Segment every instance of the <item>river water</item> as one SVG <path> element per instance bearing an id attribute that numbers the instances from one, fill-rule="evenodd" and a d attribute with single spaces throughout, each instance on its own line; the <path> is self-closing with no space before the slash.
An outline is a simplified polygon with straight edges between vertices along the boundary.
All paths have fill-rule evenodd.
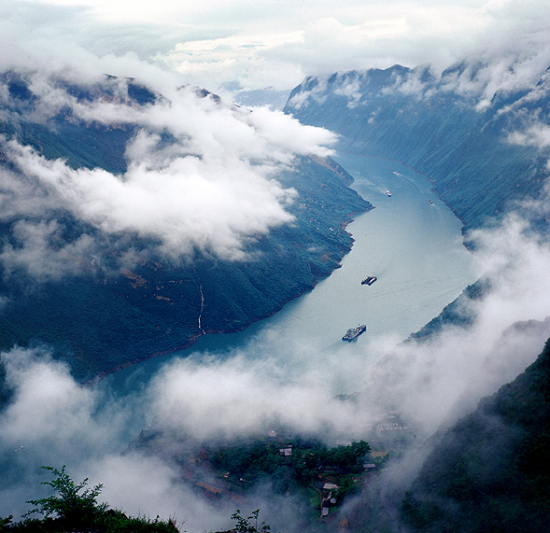
<path id="1" fill-rule="evenodd" d="M 340 153 L 335 159 L 355 178 L 353 188 L 375 206 L 374 210 L 358 215 L 348 228 L 355 241 L 351 252 L 344 257 L 341 266 L 309 292 L 289 303 L 275 315 L 251 325 L 243 332 L 205 336 L 185 351 L 153 359 L 118 372 L 104 379 L 100 386 L 123 393 L 144 385 L 162 365 L 176 357 L 200 357 L 207 353 L 210 357 L 224 358 L 241 351 L 253 358 L 277 357 L 281 365 L 296 368 L 297 362 L 325 367 L 327 373 L 335 373 L 339 364 L 374 364 L 384 351 L 405 339 L 432 319 L 468 285 L 476 279 L 473 256 L 463 247 L 460 222 L 445 204 L 436 197 L 426 176 L 392 161 Z M 365 323 L 368 331 L 349 344 L 340 339 L 347 329 Z M 379 278 L 372 286 L 361 285 L 361 280 L 369 275 Z"/>

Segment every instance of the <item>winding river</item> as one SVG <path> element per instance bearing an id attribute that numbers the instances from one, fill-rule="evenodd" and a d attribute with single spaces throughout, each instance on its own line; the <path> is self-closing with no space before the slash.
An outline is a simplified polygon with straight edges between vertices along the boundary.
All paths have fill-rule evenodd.
<path id="1" fill-rule="evenodd" d="M 129 391 L 148 380 L 166 361 L 182 356 L 199 358 L 207 353 L 222 358 L 241 351 L 252 357 L 276 356 L 282 365 L 315 364 L 334 372 L 334 361 L 373 363 L 389 348 L 405 339 L 432 319 L 468 285 L 476 279 L 473 256 L 463 246 L 460 222 L 445 204 L 438 199 L 432 191 L 427 177 L 395 162 L 340 153 L 335 159 L 355 178 L 354 188 L 375 206 L 373 210 L 360 215 L 347 227 L 355 241 L 352 251 L 343 258 L 342 266 L 321 282 L 310 292 L 291 302 L 275 315 L 251 325 L 244 332 L 203 336 L 193 347 L 182 352 L 150 360 L 107 377 L 100 386 L 106 386 L 120 392 Z M 349 344 L 340 339 L 347 329 L 365 323 L 368 331 Z M 369 275 L 376 276 L 378 280 L 371 286 L 361 285 L 361 280 Z"/>

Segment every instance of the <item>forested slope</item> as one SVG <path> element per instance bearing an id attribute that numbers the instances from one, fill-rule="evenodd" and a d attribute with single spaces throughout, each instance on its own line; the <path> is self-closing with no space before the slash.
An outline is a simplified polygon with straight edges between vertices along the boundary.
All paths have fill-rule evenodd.
<path id="1" fill-rule="evenodd" d="M 482 77 L 482 66 L 461 64 L 448 69 L 438 79 L 425 68 L 410 69 L 398 66 L 383 70 L 354 71 L 334 74 L 329 77 L 310 77 L 292 91 L 285 110 L 307 124 L 324 126 L 340 134 L 340 149 L 352 153 L 397 160 L 427 174 L 439 196 L 449 205 L 468 228 L 481 226 L 491 217 L 498 216 L 516 200 L 538 196 L 544 179 L 546 159 L 537 146 L 515 135 L 520 131 L 550 123 L 549 112 L 550 93 L 548 71 L 531 90 L 501 91 L 484 100 L 472 89 Z M 461 88 L 469 82 L 468 89 Z"/>
<path id="2" fill-rule="evenodd" d="M 547 529 L 550 507 L 550 341 L 536 362 L 511 383 L 504 386 L 495 394 L 481 401 L 476 411 L 464 418 L 440 437 L 440 442 L 428 457 L 420 474 L 412 486 L 401 507 L 401 519 L 411 530 L 426 532 L 460 531 L 464 533 L 485 532 L 539 532 Z"/>
<path id="3" fill-rule="evenodd" d="M 32 77 L 10 72 L 1 75 L 0 170 L 3 176 L 0 195 L 4 207 L 0 219 L 2 246 L 0 251 L 1 349 L 45 343 L 54 349 L 56 356 L 68 360 L 78 379 L 86 380 L 160 353 L 185 347 L 204 334 L 238 330 L 277 311 L 286 302 L 312 288 L 320 277 L 327 276 L 351 247 L 353 241 L 345 229 L 353 214 L 372 207 L 348 187 L 353 179 L 332 161 L 297 154 L 291 162 L 285 153 L 254 155 L 249 162 L 223 145 L 207 149 L 186 132 L 175 138 L 188 120 L 198 137 L 211 126 L 199 123 L 217 117 L 237 129 L 247 126 L 252 112 L 226 105 L 208 91 L 182 87 L 180 107 L 133 81 L 108 78 L 94 84 L 48 81 L 50 93 L 40 94 Z M 258 206 L 266 195 L 289 196 L 284 204 L 286 223 L 275 223 L 267 232 L 264 223 L 240 212 L 225 216 L 223 194 L 231 194 L 231 165 L 238 168 L 235 179 L 250 180 L 250 187 L 261 187 Z M 194 190 L 213 189 L 203 198 L 210 216 L 181 197 L 181 219 L 175 209 L 173 219 L 164 218 L 158 209 L 140 199 L 144 190 L 152 202 L 164 193 L 159 184 L 167 175 L 166 188 L 178 180 L 197 180 Z M 225 239 L 208 220 L 218 216 L 227 218 L 227 231 L 243 240 L 237 260 L 211 251 Z M 193 249 L 181 252 L 176 244 L 165 254 L 166 242 L 155 226 L 169 221 L 169 238 L 187 244 L 179 235 L 188 231 Z M 106 207 L 88 219 L 85 210 L 95 210 L 102 201 L 120 211 L 115 219 Z M 243 208 L 250 210 L 257 219 L 264 216 L 260 208 L 243 199 Z M 195 176 L 201 165 L 215 168 L 202 182 Z M 99 189 L 107 183 L 120 190 L 109 197 Z M 220 170 L 210 159 L 229 159 L 226 170 Z M 271 182 L 244 175 L 243 171 L 268 175 Z M 239 224 L 250 224 L 249 234 L 239 237 Z M 166 197 L 165 206 L 172 210 L 180 199 Z M 123 228 L 128 220 L 147 231 Z M 221 206 L 219 210 L 209 206 L 208 194 Z M 186 227 L 186 208 L 195 218 Z M 177 175 L 176 165 L 192 167 Z M 153 221 L 145 229 L 140 215 Z M 246 182 L 242 193 L 249 194 Z M 215 175 L 226 171 L 229 177 Z"/>

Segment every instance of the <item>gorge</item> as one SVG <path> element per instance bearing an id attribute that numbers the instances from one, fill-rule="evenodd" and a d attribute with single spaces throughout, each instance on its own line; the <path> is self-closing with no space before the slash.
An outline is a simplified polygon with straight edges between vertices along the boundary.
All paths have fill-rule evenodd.
<path id="1" fill-rule="evenodd" d="M 318 136 L 288 168 L 286 157 L 298 148 L 295 143 L 282 152 L 275 128 L 264 135 L 277 158 L 277 187 L 270 180 L 268 189 L 293 217 L 292 222 L 277 210 L 265 236 L 245 232 L 246 251 L 262 251 L 248 262 L 221 261 L 214 246 L 170 274 L 153 257 L 139 258 L 151 245 L 156 253 L 163 234 L 124 238 L 62 203 L 55 195 L 74 186 L 72 170 L 49 163 L 61 155 L 73 171 L 100 168 L 130 180 L 121 147 L 133 163 L 152 166 L 139 153 L 163 155 L 165 172 L 178 159 L 209 162 L 212 153 L 190 142 L 167 122 L 136 135 L 133 122 L 96 124 L 85 117 L 86 106 L 99 109 L 110 102 L 73 87 L 63 89 L 71 110 L 61 109 L 46 127 L 29 119 L 40 102 L 25 82 L 6 73 L 7 112 L 15 122 L 4 122 L 3 175 L 10 177 L 2 194 L 16 207 L 3 217 L 2 327 L 7 405 L 1 415 L 8 431 L 2 468 L 12 485 L 5 496 L 11 505 L 22 490 L 18 480 L 35 477 L 37 463 L 62 455 L 106 486 L 106 499 L 125 508 L 150 500 L 163 514 L 192 501 L 190 528 L 219 527 L 233 502 L 224 502 L 219 517 L 193 489 L 180 484 L 174 450 L 193 439 L 242 438 L 279 424 L 293 433 L 318 434 L 330 442 L 357 437 L 398 452 L 420 451 L 433 434 L 475 408 L 478 400 L 516 377 L 539 354 L 550 331 L 546 193 L 547 147 L 538 133 L 548 127 L 548 72 L 529 88 L 464 93 L 462 82 L 480 80 L 483 64 L 451 67 L 438 80 L 427 70 L 396 67 L 383 71 L 352 72 L 308 79 L 291 93 L 285 111 L 309 126 L 325 127 L 339 135 L 333 163 L 319 164 L 323 143 L 336 140 L 321 130 L 291 130 L 307 136 Z M 85 268 L 60 280 L 43 279 L 29 292 L 32 262 L 22 263 L 37 241 L 47 251 L 75 252 L 93 237 L 100 243 L 77 255 Z M 95 387 L 83 388 L 69 373 L 83 381 L 145 356 L 184 344 L 200 327 L 209 333 L 241 327 L 274 311 L 293 296 L 308 290 L 341 262 L 343 266 L 280 312 L 240 333 L 202 336 L 182 358 L 156 358 L 114 374 Z M 432 508 L 422 481 L 416 482 L 422 501 L 403 495 L 415 476 L 402 465 L 381 474 L 396 491 L 384 504 L 398 511 L 405 497 L 404 521 L 411 527 L 425 528 Z M 208 94 L 185 91 L 186 113 L 208 111 L 199 118 L 232 115 L 231 127 L 249 124 L 257 132 L 266 126 L 240 109 L 229 109 Z M 152 120 L 142 118 L 163 101 L 150 90 L 135 91 L 127 80 L 112 81 L 111 91 L 126 91 L 116 110 L 128 109 L 150 129 Z M 291 532 L 296 516 L 284 498 L 271 501 L 265 487 L 255 487 L 250 500 L 263 503 L 269 516 L 281 518 L 275 527 Z M 338 510 L 356 532 L 372 528 L 361 509 L 372 511 L 373 502 L 359 499 Z M 479 277 L 483 283 L 470 289 L 441 315 L 439 326 L 422 339 L 400 342 L 425 324 Z M 367 322 L 369 331 L 351 345 L 340 343 L 342 333 L 357 322 Z M 408 431 L 382 434 L 376 427 L 397 411 Z M 437 198 L 441 197 L 465 225 L 465 236 L 480 265 L 474 267 L 462 243 L 461 224 Z M 141 493 L 133 476 L 139 469 L 157 490 L 154 499 Z M 72 147 L 95 146 L 102 157 L 94 162 L 71 154 Z M 32 383 L 47 383 L 48 402 L 25 392 Z M 152 431 L 151 448 L 136 446 L 136 433 L 143 428 Z M 31 192 L 43 209 L 36 216 L 20 191 Z M 30 424 L 17 415 L 32 406 L 41 414 Z M 396 526 L 383 510 L 374 515 L 385 528 Z M 296 123 L 279 115 L 260 115 L 258 120 L 284 120 L 290 130 Z M 187 283 L 194 288 L 176 308 L 172 305 Z M 371 273 L 379 278 L 371 287 L 360 286 L 360 280 Z M 66 177 L 60 186 L 45 170 L 54 169 Z M 46 418 L 37 403 L 57 406 Z M 258 154 L 250 149 L 244 155 L 254 168 Z M 178 317 L 167 324 L 166 303 Z M 63 443 L 54 433 L 64 419 Z M 315 161 L 305 158 L 312 146 L 318 153 Z M 62 269 L 64 256 L 56 255 L 55 268 Z M 306 525 L 313 531 L 325 525 L 315 521 Z M 354 215 L 348 228 L 356 242 L 342 229 Z M 274 161 L 261 161 L 262 173 Z M 130 269 L 124 262 L 138 256 Z"/>

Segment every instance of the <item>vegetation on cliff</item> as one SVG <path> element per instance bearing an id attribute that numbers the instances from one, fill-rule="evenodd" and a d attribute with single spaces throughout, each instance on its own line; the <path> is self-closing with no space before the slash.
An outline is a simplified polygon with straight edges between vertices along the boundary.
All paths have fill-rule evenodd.
<path id="1" fill-rule="evenodd" d="M 460 531 L 464 533 L 501 532 L 537 533 L 546 529 L 550 510 L 550 340 L 537 361 L 511 383 L 504 386 L 494 395 L 482 400 L 477 409 L 439 437 L 440 441 L 428 457 L 420 474 L 403 501 L 400 513 L 401 519 L 411 530 L 425 532 Z"/>
<path id="2" fill-rule="evenodd" d="M 524 90 L 496 92 L 490 103 L 480 103 L 473 93 L 477 72 L 483 65 L 460 64 L 449 68 L 436 78 L 426 67 L 411 69 L 397 65 L 388 69 L 344 72 L 325 77 L 310 77 L 292 91 L 285 110 L 306 124 L 325 126 L 340 135 L 340 149 L 351 153 L 397 160 L 426 174 L 433 183 L 434 190 L 453 210 L 464 223 L 467 229 L 482 226 L 491 217 L 498 217 L 517 201 L 538 196 L 542 190 L 546 173 L 546 156 L 534 143 L 521 142 L 521 138 L 513 135 L 538 120 L 549 126 L 548 104 L 550 96 L 548 76 L 544 76 L 530 92 Z M 460 90 L 457 79 L 471 75 L 469 90 Z"/>
<path id="3" fill-rule="evenodd" d="M 68 172 L 94 170 L 78 180 L 101 180 L 103 170 L 123 182 L 130 165 L 128 153 L 134 143 L 153 135 L 158 153 L 182 150 L 183 141 L 175 139 L 168 129 L 150 132 L 148 123 L 139 125 L 115 115 L 111 122 L 82 119 L 77 112 L 102 104 L 111 114 L 117 105 L 140 119 L 167 105 L 162 97 L 129 80 L 108 79 L 93 85 L 72 85 L 56 80 L 56 94 L 63 94 L 67 104 L 53 111 L 31 89 L 24 76 L 11 72 L 0 75 L 0 83 L 6 95 L 0 120 L 0 169 L 7 176 L 0 192 L 13 206 L 0 217 L 1 252 L 0 271 L 1 308 L 0 349 L 45 344 L 53 348 L 54 356 L 68 361 L 75 376 L 82 382 L 155 355 L 187 347 L 203 334 L 236 331 L 279 310 L 286 302 L 311 289 L 317 281 L 339 266 L 340 258 L 352 248 L 352 238 L 344 229 L 354 213 L 372 207 L 348 186 L 353 179 L 331 161 L 298 156 L 269 175 L 278 188 L 292 192 L 293 201 L 284 206 L 290 222 L 246 237 L 241 260 L 225 259 L 197 246 L 191 259 L 158 254 L 158 239 L 126 231 L 110 233 L 80 217 L 60 202 L 47 184 L 26 175 L 7 155 L 17 142 L 23 158 L 34 152 L 46 166 L 55 159 Z M 218 99 L 205 91 L 191 92 L 187 103 L 198 106 L 210 99 L 213 114 L 222 106 Z M 153 208 L 149 205 L 126 205 L 125 216 Z M 18 210 L 23 204 L 43 206 L 43 212 L 30 211 L 23 216 Z M 94 250 L 74 257 L 69 253 L 93 241 Z M 249 117 L 244 111 L 232 110 L 237 125 Z M 202 156 L 184 151 L 180 159 L 203 160 Z M 62 260 L 47 267 L 48 253 Z M 263 167 L 253 159 L 250 168 Z M 50 115 L 44 119 L 41 104 Z M 129 194 L 123 187 L 117 194 Z M 35 273 L 22 265 L 30 264 Z M 117 95 L 123 86 L 123 98 Z"/>
<path id="4" fill-rule="evenodd" d="M 52 467 L 42 467 L 53 474 L 53 480 L 42 482 L 54 490 L 54 495 L 44 498 L 33 500 L 26 502 L 36 507 L 29 511 L 21 521 L 14 523 L 11 516 L 0 520 L 0 531 L 16 533 L 33 533 L 37 532 L 52 533 L 63 533 L 75 531 L 88 531 L 96 533 L 178 533 L 178 528 L 173 520 L 163 521 L 158 517 L 152 520 L 145 517 L 129 517 L 119 510 L 110 509 L 106 503 L 99 503 L 98 499 L 103 485 L 97 485 L 92 488 L 87 488 L 88 480 L 84 480 L 80 483 L 75 483 L 66 472 L 65 467 L 60 470 Z M 36 513 L 41 514 L 43 518 L 29 518 Z"/>

